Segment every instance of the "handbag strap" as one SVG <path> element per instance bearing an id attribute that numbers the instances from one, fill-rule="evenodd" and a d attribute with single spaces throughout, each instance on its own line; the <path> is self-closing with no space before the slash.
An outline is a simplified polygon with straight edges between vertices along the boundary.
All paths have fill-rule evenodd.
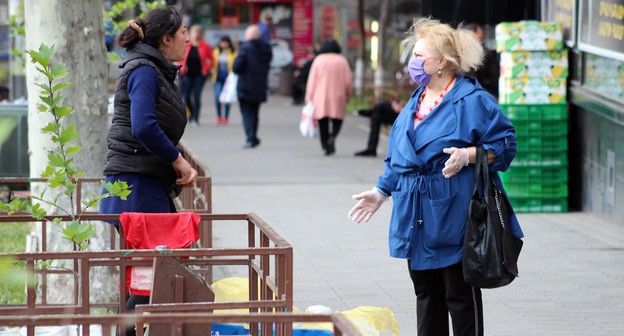
<path id="1" fill-rule="evenodd" d="M 487 154 L 481 145 L 476 145 L 476 154 L 474 182 L 473 195 L 474 197 L 478 192 L 479 179 L 483 181 L 484 195 L 490 188 L 489 169 L 487 159 Z M 484 197 L 487 203 L 488 198 Z"/>

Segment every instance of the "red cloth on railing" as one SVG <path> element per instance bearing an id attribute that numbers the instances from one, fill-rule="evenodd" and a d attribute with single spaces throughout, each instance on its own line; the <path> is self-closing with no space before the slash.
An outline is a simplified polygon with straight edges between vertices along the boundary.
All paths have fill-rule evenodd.
<path id="1" fill-rule="evenodd" d="M 169 213 L 143 213 L 125 212 L 120 215 L 120 221 L 126 243 L 125 249 L 168 249 L 187 248 L 199 238 L 199 228 L 200 216 L 193 212 Z M 134 267 L 128 266 L 126 270 L 126 288 L 130 294 L 149 296 L 151 291 L 152 275 L 152 266 L 138 266 Z"/>

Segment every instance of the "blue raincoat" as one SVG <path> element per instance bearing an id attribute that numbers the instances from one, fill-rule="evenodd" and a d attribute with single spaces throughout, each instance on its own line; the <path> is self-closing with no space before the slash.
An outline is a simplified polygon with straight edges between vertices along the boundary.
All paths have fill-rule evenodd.
<path id="1" fill-rule="evenodd" d="M 401 258 L 409 258 L 412 270 L 421 270 L 443 268 L 462 261 L 462 247 L 469 202 L 472 195 L 474 180 L 474 165 L 466 166 L 452 178 L 445 178 L 441 172 L 450 156 L 442 151 L 448 147 L 466 148 L 479 144 L 496 155 L 497 159 L 490 165 L 490 172 L 503 171 L 507 169 L 516 153 L 516 142 L 515 129 L 490 94 L 473 78 L 458 76 L 455 85 L 444 97 L 438 106 L 414 129 L 414 118 L 418 99 L 424 87 L 416 89 L 393 125 L 389 138 L 388 154 L 385 160 L 385 172 L 378 178 L 377 187 L 387 194 L 392 196 L 393 204 L 389 233 L 390 256 Z M 511 227 L 513 234 L 519 237 L 524 236 L 515 215 L 511 214 Z M 495 173 L 493 181 L 504 192 L 500 178 Z"/>

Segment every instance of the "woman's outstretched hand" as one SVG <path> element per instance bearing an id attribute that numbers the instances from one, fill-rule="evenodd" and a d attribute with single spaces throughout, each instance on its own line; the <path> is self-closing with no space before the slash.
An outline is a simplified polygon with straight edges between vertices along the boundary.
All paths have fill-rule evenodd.
<path id="1" fill-rule="evenodd" d="M 351 210 L 347 217 L 357 223 L 367 222 L 372 216 L 379 208 L 388 197 L 388 196 L 384 194 L 377 188 L 372 188 L 372 189 L 353 196 L 351 197 L 355 200 L 358 200 L 358 202 Z"/>

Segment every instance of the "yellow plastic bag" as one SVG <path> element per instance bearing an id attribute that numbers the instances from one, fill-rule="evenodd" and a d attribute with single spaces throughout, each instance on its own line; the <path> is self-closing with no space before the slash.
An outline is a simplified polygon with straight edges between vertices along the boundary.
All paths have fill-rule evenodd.
<path id="1" fill-rule="evenodd" d="M 359 306 L 355 308 L 347 311 L 340 312 L 364 335 L 371 336 L 378 336 L 382 333 L 386 333 L 390 332 L 395 336 L 399 335 L 400 328 L 398 322 L 389 308 L 385 308 L 370 306 Z"/>
<path id="2" fill-rule="evenodd" d="M 248 279 L 243 277 L 231 277 L 215 281 L 212 285 L 212 290 L 214 291 L 216 303 L 229 302 L 240 302 L 249 301 L 249 290 Z M 249 313 L 249 309 L 240 309 L 215 310 L 214 314 L 225 313 Z"/>

